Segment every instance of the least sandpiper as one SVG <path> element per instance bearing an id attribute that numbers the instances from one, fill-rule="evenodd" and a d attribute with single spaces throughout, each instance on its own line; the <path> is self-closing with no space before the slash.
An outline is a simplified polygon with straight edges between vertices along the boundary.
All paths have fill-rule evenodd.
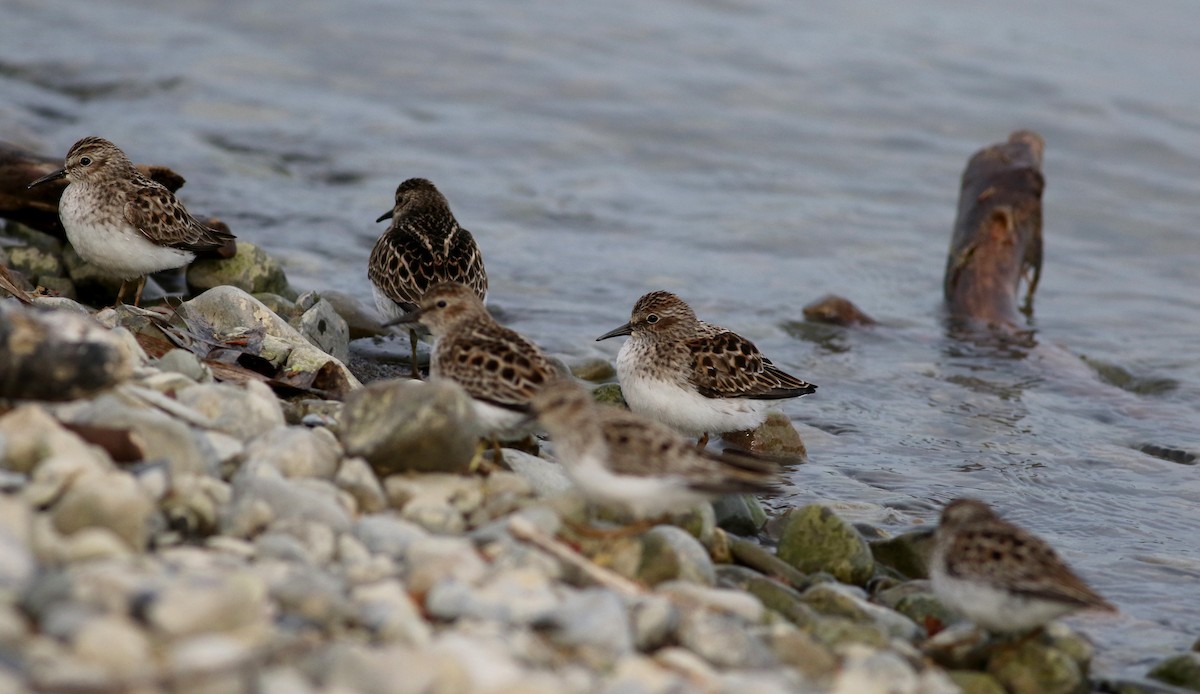
<path id="1" fill-rule="evenodd" d="M 481 254 L 470 232 L 459 226 L 445 198 L 429 180 L 412 177 L 402 182 L 396 190 L 394 207 L 375 221 L 391 220 L 391 224 L 375 243 L 369 260 L 368 272 L 376 305 L 386 322 L 395 320 L 416 309 L 417 303 L 428 288 L 440 282 L 457 282 L 467 285 L 480 300 L 486 302 L 488 281 Z M 413 376 L 418 377 L 417 350 L 418 332 L 414 326 L 410 331 Z"/>
<path id="2" fill-rule="evenodd" d="M 532 398 L 532 408 L 554 445 L 556 455 L 585 498 L 598 505 L 623 509 L 639 520 L 687 510 L 724 493 L 774 493 L 780 470 L 778 463 L 755 457 L 702 450 L 666 426 L 621 408 L 596 405 L 587 390 L 567 377 L 545 386 Z"/>
<path id="3" fill-rule="evenodd" d="M 931 585 L 942 602 L 989 631 L 1004 634 L 1018 634 L 1039 628 L 1055 618 L 1085 608 L 1115 611 L 1115 607 L 1098 594 L 1076 575 L 1044 540 L 997 516 L 989 506 L 975 499 L 960 498 L 949 503 L 944 509 L 935 536 L 930 568 Z"/>
<path id="4" fill-rule="evenodd" d="M 474 408 L 484 429 L 492 439 L 518 437 L 530 433 L 529 401 L 539 389 L 560 374 L 537 346 L 514 331 L 499 324 L 490 316 L 473 288 L 463 284 L 447 282 L 433 285 L 421 297 L 414 310 L 393 322 L 406 325 L 418 322 L 429 330 L 434 339 L 430 371 L 431 379 L 447 379 L 460 385 L 473 400 Z"/>
<path id="5" fill-rule="evenodd" d="M 630 322 L 599 337 L 597 341 L 619 336 L 631 336 L 618 353 L 617 372 L 624 397 L 632 411 L 658 420 L 684 434 L 700 437 L 699 446 L 707 444 L 709 434 L 753 429 L 764 421 L 772 401 L 797 397 L 814 392 L 817 386 L 785 373 L 762 354 L 753 343 L 735 333 L 699 320 L 691 308 L 676 295 L 662 290 L 643 295 L 635 304 Z"/>
<path id="6" fill-rule="evenodd" d="M 148 274 L 189 264 L 199 252 L 219 249 L 234 237 L 226 231 L 208 227 L 193 217 L 167 188 L 141 174 L 122 151 L 110 142 L 98 137 L 85 137 L 74 144 L 66 156 L 64 167 L 29 184 L 29 188 L 64 177 L 69 181 L 59 203 L 59 214 L 68 239 L 82 258 L 102 271 L 123 280 L 116 301 L 122 303 L 128 280 L 138 279 L 134 304 L 138 304 Z"/>

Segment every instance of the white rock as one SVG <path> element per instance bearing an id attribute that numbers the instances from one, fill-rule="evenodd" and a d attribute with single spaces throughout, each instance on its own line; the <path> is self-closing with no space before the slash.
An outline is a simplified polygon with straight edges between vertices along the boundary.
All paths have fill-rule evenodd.
<path id="1" fill-rule="evenodd" d="M 843 649 L 843 663 L 834 680 L 830 694 L 934 694 L 918 689 L 920 681 L 916 673 L 908 663 L 894 654 L 861 645 L 851 645 Z"/>
<path id="2" fill-rule="evenodd" d="M 559 606 L 538 626 L 548 630 L 548 637 L 559 645 L 574 648 L 585 647 L 604 655 L 600 662 L 613 663 L 619 658 L 634 651 L 634 635 L 627 606 L 617 594 L 607 589 L 593 588 L 566 593 Z"/>
<path id="3" fill-rule="evenodd" d="M 430 642 L 432 635 L 430 627 L 423 619 L 417 606 L 401 583 L 395 580 L 386 580 L 370 584 L 357 586 L 350 591 L 350 598 L 356 609 L 359 623 L 368 629 L 373 639 L 386 643 L 400 643 L 411 646 L 424 646 Z"/>
<path id="4" fill-rule="evenodd" d="M 210 419 L 215 429 L 247 442 L 272 430 L 286 425 L 281 406 L 269 387 L 257 381 L 249 381 L 242 387 L 221 383 L 197 385 L 179 392 L 176 396 L 180 403 L 190 407 Z"/>
<path id="5" fill-rule="evenodd" d="M 408 568 L 406 587 L 414 593 L 425 594 L 436 584 L 453 579 L 468 585 L 479 581 L 487 573 L 487 566 L 471 542 L 464 538 L 442 537 L 426 537 L 411 541 L 404 556 L 404 563 Z"/>
<path id="6" fill-rule="evenodd" d="M 81 438 L 63 427 L 46 409 L 38 405 L 22 405 L 0 417 L 0 434 L 5 438 L 4 467 L 11 471 L 29 474 L 46 458 L 59 457 L 70 460 L 81 461 L 89 459 L 99 466 L 107 463 L 107 456 L 103 456 Z"/>
<path id="7" fill-rule="evenodd" d="M 331 484 L 318 480 L 287 480 L 275 467 L 249 460 L 235 475 L 232 482 L 233 495 L 228 511 L 222 517 L 222 532 L 241 537 L 251 536 L 278 519 L 300 518 L 324 524 L 339 532 L 347 529 L 350 524 L 350 517 L 339 496 L 339 490 Z"/>
<path id="8" fill-rule="evenodd" d="M 561 599 L 553 584 L 544 574 L 528 569 L 494 572 L 477 586 L 459 579 L 437 581 L 426 594 L 425 606 L 428 613 L 437 618 L 452 620 L 467 618 L 493 620 L 508 624 L 528 624 L 545 620 L 559 608 Z"/>
<path id="9" fill-rule="evenodd" d="M 756 623 L 762 621 L 764 609 L 760 601 L 752 595 L 736 590 L 706 587 L 687 582 L 673 581 L 658 585 L 655 592 L 668 598 L 682 610 L 700 607 L 730 613 L 747 622 Z"/>
<path id="10" fill-rule="evenodd" d="M 266 585 L 257 577 L 247 572 L 229 572 L 224 574 L 203 576 L 188 574 L 174 581 L 154 597 L 147 610 L 147 620 L 157 632 L 170 637 L 194 635 L 210 632 L 244 632 L 248 629 L 255 631 L 265 628 L 270 615 L 266 598 Z"/>
<path id="11" fill-rule="evenodd" d="M 74 633 L 72 641 L 76 655 L 83 661 L 95 664 L 111 674 L 127 678 L 150 671 L 154 667 L 150 643 L 142 630 L 127 618 L 117 615 L 102 615 L 88 620 Z"/>
<path id="12" fill-rule="evenodd" d="M 543 459 L 518 450 L 505 449 L 503 453 L 505 461 L 513 471 L 527 481 L 538 496 L 546 497 L 555 495 L 570 489 L 572 485 L 570 479 L 560 464 Z"/>
<path id="13" fill-rule="evenodd" d="M 368 515 L 359 519 L 353 529 L 354 534 L 371 552 L 399 560 L 406 557 L 410 547 L 415 541 L 431 537 L 428 532 L 416 524 L 386 515 Z"/>
<path id="14" fill-rule="evenodd" d="M 285 477 L 311 477 L 332 479 L 337 471 L 338 461 L 342 455 L 342 449 L 336 438 L 326 429 L 312 429 L 292 426 L 274 429 L 255 439 L 246 447 L 245 458 L 276 466 Z"/>
<path id="15" fill-rule="evenodd" d="M 387 507 L 387 500 L 381 483 L 365 460 L 357 457 L 350 457 L 343 460 L 338 470 L 334 480 L 338 487 L 351 494 L 356 500 L 361 511 L 367 513 L 376 513 L 383 510 Z"/>
<path id="16" fill-rule="evenodd" d="M 51 511 L 55 527 L 62 534 L 70 536 L 84 529 L 106 528 L 122 539 L 133 551 L 141 551 L 146 543 L 149 517 L 154 511 L 154 501 L 128 473 L 112 471 L 84 476 L 74 481 L 53 506 Z"/>

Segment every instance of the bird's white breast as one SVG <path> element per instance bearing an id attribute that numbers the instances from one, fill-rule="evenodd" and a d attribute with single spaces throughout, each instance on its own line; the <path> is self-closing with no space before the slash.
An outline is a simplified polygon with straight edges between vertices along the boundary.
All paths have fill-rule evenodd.
<path id="1" fill-rule="evenodd" d="M 77 184 L 71 184 L 64 191 L 59 204 L 60 217 L 68 239 L 81 258 L 108 274 L 124 279 L 131 279 L 166 269 L 181 267 L 195 258 L 194 252 L 154 244 L 124 220 L 123 210 L 111 206 L 97 205 L 87 189 Z"/>

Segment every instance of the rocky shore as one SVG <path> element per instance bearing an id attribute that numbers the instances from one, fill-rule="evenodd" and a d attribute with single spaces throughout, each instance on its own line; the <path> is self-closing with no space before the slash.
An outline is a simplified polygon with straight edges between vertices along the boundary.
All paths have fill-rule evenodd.
<path id="1" fill-rule="evenodd" d="M 148 309 L 88 309 L 77 297 L 101 304 L 114 291 L 55 238 L 9 223 L 0 261 L 55 295 L 37 297 L 38 309 L 3 303 L 0 427 L 0 692 L 694 692 L 949 693 L 1170 692 L 1173 684 L 1200 690 L 1197 653 L 1175 656 L 1149 673 L 1158 682 L 1102 682 L 1089 678 L 1090 644 L 1060 624 L 1039 639 L 985 645 L 974 631 L 958 626 L 933 595 L 923 574 L 927 531 L 893 537 L 855 527 L 837 515 L 837 501 L 793 509 L 770 520 L 755 498 L 732 497 L 635 537 L 593 538 L 577 530 L 588 514 L 548 450 L 538 455 L 505 448 L 507 467 L 484 476 L 465 473 L 476 442 L 467 398 L 456 386 L 374 377 L 387 369 L 352 356 L 350 339 L 378 333 L 379 324 L 344 297 L 294 291 L 276 261 L 246 242 L 233 259 L 198 261 L 185 276 L 192 299 Z M 798 456 L 804 445 L 781 416 L 744 442 L 760 450 Z M 578 364 L 577 375 L 611 380 L 610 365 Z M 608 383 L 596 394 L 619 403 L 619 389 Z"/>

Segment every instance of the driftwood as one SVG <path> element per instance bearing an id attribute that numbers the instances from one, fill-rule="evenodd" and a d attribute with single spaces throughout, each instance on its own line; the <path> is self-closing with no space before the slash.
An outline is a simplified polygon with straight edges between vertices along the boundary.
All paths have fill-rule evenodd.
<path id="1" fill-rule="evenodd" d="M 67 184 L 65 180 L 50 182 L 32 189 L 27 188 L 29 183 L 62 167 L 62 159 L 42 156 L 22 149 L 14 145 L 0 141 L 0 216 L 64 239 L 64 231 L 58 215 L 58 202 Z M 136 166 L 142 174 L 175 192 L 186 182 L 182 176 L 167 167 L 141 164 Z M 231 242 L 216 253 L 216 257 L 229 258 L 236 253 L 236 245 Z M 219 219 L 196 216 L 205 225 L 228 229 Z"/>
<path id="2" fill-rule="evenodd" d="M 1042 211 L 1041 198 L 1045 183 L 1041 170 L 1044 142 L 1037 133 L 1023 130 L 1013 133 L 1007 142 L 993 145 L 978 152 L 970 159 L 962 178 L 958 212 L 944 276 L 944 296 L 950 319 L 984 323 L 999 327 L 1018 327 L 1021 321 L 1017 311 L 1030 312 L 1042 264 Z M 1024 305 L 1018 309 L 1021 280 L 1027 284 Z"/>

